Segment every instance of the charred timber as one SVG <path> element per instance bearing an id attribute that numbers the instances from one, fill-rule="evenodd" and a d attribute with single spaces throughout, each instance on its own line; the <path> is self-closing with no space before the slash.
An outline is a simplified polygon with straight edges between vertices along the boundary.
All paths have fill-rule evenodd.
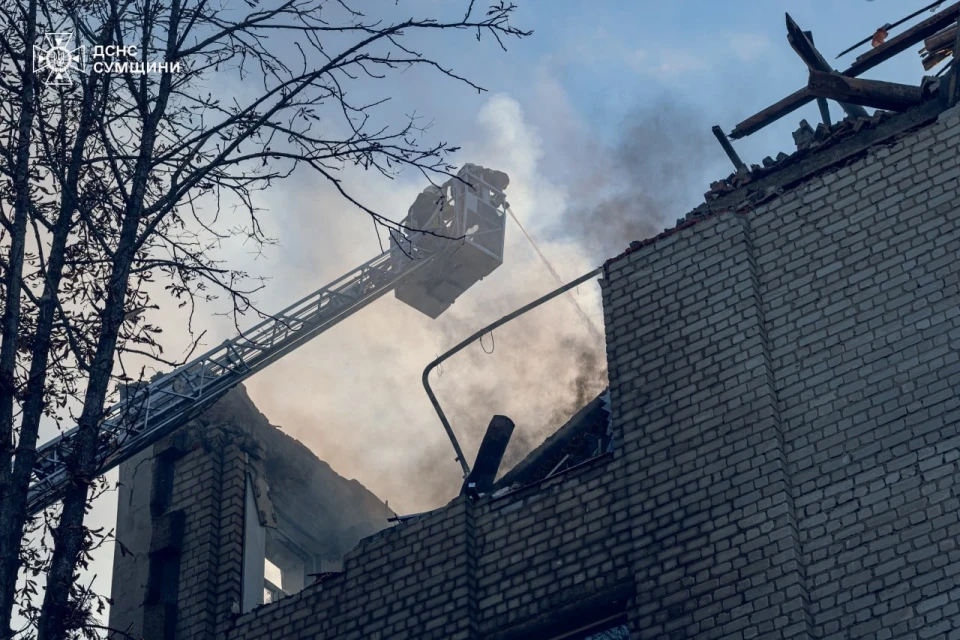
<path id="1" fill-rule="evenodd" d="M 952 55 L 956 48 L 957 26 L 953 25 L 952 27 L 943 30 L 934 35 L 924 41 L 924 48 L 921 52 L 921 59 L 925 70 L 930 70 Z"/>
<path id="2" fill-rule="evenodd" d="M 875 108 L 901 112 L 924 102 L 922 87 L 918 86 L 848 77 L 835 73 L 827 73 L 811 70 L 807 89 L 815 96 Z"/>
<path id="3" fill-rule="evenodd" d="M 869 36 L 841 52 L 836 58 L 839 58 L 854 50 L 860 46 L 869 42 L 876 42 L 877 37 L 880 32 L 884 32 L 883 39 L 885 39 L 888 32 L 894 28 L 920 15 L 925 12 L 934 10 L 943 4 L 944 0 L 935 0 L 934 2 L 922 8 L 917 10 L 892 24 L 886 24 Z M 876 43 L 872 45 L 875 47 L 880 43 Z"/>
<path id="4" fill-rule="evenodd" d="M 787 13 L 786 17 L 787 37 L 791 46 L 809 68 L 813 71 L 831 73 L 835 71 L 816 48 L 812 40 Z M 857 104 L 840 101 L 840 105 L 847 114 L 853 117 L 868 117 L 867 113 L 863 107 Z"/>
<path id="5" fill-rule="evenodd" d="M 943 30 L 924 40 L 924 49 L 929 52 L 933 52 L 945 47 L 953 47 L 956 36 L 957 28 L 955 24 L 951 27 Z"/>
<path id="6" fill-rule="evenodd" d="M 958 2 L 859 57 L 849 68 L 842 72 L 843 76 L 855 77 L 891 58 L 927 38 L 948 27 L 960 17 L 960 2 Z M 805 88 L 796 92 L 741 122 L 730 132 L 729 137 L 735 139 L 750 135 L 801 107 L 815 100 L 814 96 Z"/>

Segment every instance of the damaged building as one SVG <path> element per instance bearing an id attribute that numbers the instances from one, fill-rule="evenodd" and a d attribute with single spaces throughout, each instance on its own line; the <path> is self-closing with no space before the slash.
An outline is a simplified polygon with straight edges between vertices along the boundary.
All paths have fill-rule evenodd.
<path id="1" fill-rule="evenodd" d="M 358 482 L 341 477 L 303 445 L 274 426 L 255 407 L 242 385 L 231 390 L 199 419 L 121 466 L 111 627 L 134 637 L 214 637 L 214 620 L 210 615 L 220 603 L 232 612 L 248 611 L 299 591 L 322 576 L 342 570 L 342 557 L 360 540 L 388 526 L 392 511 Z M 238 580 L 232 600 L 221 602 L 216 594 L 226 585 L 219 580 Z M 243 574 L 234 576 L 222 570 L 235 565 Z"/>
<path id="2" fill-rule="evenodd" d="M 480 487 L 429 513 L 397 518 L 361 485 L 340 478 L 297 443 L 270 426 L 238 389 L 200 419 L 122 466 L 111 626 L 145 638 L 535 640 L 622 638 L 960 638 L 960 484 L 956 481 L 960 453 L 960 286 L 960 90 L 957 69 L 908 91 L 877 81 L 853 82 L 860 72 L 932 36 L 955 43 L 960 5 L 953 5 L 894 37 L 884 37 L 847 72 L 828 71 L 806 32 L 790 28 L 791 43 L 812 70 L 810 85 L 738 126 L 730 137 L 743 136 L 809 102 L 837 99 L 849 113 L 844 120 L 799 128 L 796 152 L 748 168 L 718 132 L 737 172 L 711 186 L 704 204 L 655 238 L 641 239 L 603 265 L 602 280 L 609 388 L 492 486 Z M 868 116 L 862 105 L 884 109 Z"/>

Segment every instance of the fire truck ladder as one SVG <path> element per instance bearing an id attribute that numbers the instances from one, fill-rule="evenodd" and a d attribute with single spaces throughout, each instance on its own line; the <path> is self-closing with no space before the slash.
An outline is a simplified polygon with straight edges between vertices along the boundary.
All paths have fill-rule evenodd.
<path id="1" fill-rule="evenodd" d="M 501 264 L 504 224 L 502 191 L 484 182 L 483 169 L 467 164 L 458 176 L 443 185 L 432 216 L 414 230 L 392 231 L 390 249 L 248 330 L 173 371 L 139 386 L 105 411 L 97 446 L 97 475 L 103 474 L 201 414 L 228 390 L 402 284 L 406 289 L 408 298 L 397 297 L 433 317 L 450 305 L 459 293 Z M 39 447 L 27 504 L 32 516 L 61 499 L 69 481 L 67 462 L 77 443 L 77 426 Z"/>

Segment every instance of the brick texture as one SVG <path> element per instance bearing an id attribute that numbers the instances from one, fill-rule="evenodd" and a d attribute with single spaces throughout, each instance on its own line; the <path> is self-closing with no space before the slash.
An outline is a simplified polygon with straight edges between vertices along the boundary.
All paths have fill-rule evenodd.
<path id="1" fill-rule="evenodd" d="M 343 573 L 240 617 L 228 612 L 239 590 L 240 527 L 246 457 L 233 445 L 182 457 L 172 507 L 187 511 L 180 586 L 178 637 L 402 640 L 548 638 L 551 618 L 585 622 L 603 599 L 620 602 L 633 638 L 960 638 L 960 485 L 955 480 L 960 459 L 960 306 L 960 119 L 956 111 L 757 205 L 699 220 L 607 264 L 602 280 L 615 451 L 557 476 L 498 498 L 458 498 L 445 507 L 368 537 L 345 558 Z"/>

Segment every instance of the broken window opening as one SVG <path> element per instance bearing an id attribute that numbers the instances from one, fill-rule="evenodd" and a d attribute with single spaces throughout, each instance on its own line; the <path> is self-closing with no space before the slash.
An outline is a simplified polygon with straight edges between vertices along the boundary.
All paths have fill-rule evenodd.
<path id="1" fill-rule="evenodd" d="M 629 640 L 630 634 L 629 629 L 625 624 L 621 624 L 608 629 L 592 632 L 583 639 L 585 640 Z"/>
<path id="2" fill-rule="evenodd" d="M 629 640 L 630 632 L 626 617 L 626 613 L 622 611 L 607 617 L 585 624 L 576 624 L 567 630 L 550 636 L 548 640 Z"/>
<path id="3" fill-rule="evenodd" d="M 283 580 L 283 573 L 281 569 L 268 558 L 264 558 L 264 604 L 276 601 L 290 594 L 282 588 Z"/>
<path id="4" fill-rule="evenodd" d="M 268 529 L 265 550 L 265 563 L 264 586 L 265 593 L 270 593 L 270 603 L 303 590 L 308 582 L 308 576 L 315 571 L 317 563 L 313 555 L 286 536 L 282 529 Z"/>

